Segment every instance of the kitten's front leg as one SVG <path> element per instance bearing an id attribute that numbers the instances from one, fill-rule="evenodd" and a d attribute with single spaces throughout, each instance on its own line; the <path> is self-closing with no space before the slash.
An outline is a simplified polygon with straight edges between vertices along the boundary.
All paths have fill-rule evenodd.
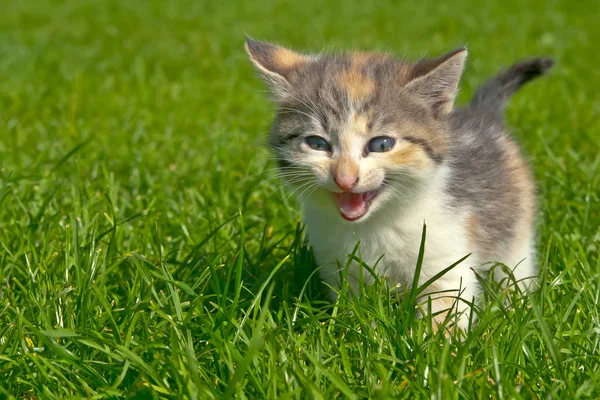
<path id="1" fill-rule="evenodd" d="M 469 268 L 469 272 L 457 277 L 441 278 L 430 285 L 421 296 L 418 300 L 420 312 L 433 314 L 434 329 L 438 329 L 448 318 L 450 318 L 446 326 L 447 331 L 451 331 L 457 327 L 464 330 L 469 329 L 469 324 L 475 322 L 471 316 L 471 306 L 474 302 L 478 291 L 478 283 L 473 271 Z"/>

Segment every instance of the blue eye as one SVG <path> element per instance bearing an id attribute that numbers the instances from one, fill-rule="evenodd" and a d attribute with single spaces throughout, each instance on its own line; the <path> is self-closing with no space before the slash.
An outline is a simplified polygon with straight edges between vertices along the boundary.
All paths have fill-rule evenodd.
<path id="1" fill-rule="evenodd" d="M 367 148 L 369 152 L 385 152 L 390 151 L 393 147 L 395 143 L 395 139 L 385 136 L 379 136 L 381 137 L 376 137 L 372 139 L 368 142 Z"/>
<path id="2" fill-rule="evenodd" d="M 325 151 L 329 152 L 331 151 L 331 147 L 329 143 L 323 138 L 319 136 L 310 136 L 306 138 L 306 142 L 308 146 L 315 150 L 320 151 Z"/>

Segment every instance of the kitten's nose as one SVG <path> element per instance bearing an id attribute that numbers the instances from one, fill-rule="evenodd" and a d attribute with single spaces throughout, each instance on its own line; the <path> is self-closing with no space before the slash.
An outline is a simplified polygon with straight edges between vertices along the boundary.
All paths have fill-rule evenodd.
<path id="1" fill-rule="evenodd" d="M 343 175 L 341 176 L 337 176 L 333 178 L 335 182 L 340 188 L 341 189 L 346 192 L 350 191 L 352 189 L 358 184 L 359 178 L 358 176 L 350 175 Z"/>

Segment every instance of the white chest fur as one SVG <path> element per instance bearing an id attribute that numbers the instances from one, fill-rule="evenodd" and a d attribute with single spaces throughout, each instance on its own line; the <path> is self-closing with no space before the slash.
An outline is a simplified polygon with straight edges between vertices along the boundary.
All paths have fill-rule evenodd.
<path id="1" fill-rule="evenodd" d="M 356 245 L 360 240 L 359 254 L 364 263 L 374 268 L 377 274 L 388 279 L 391 286 L 401 285 L 408 288 L 412 284 L 422 236 L 423 222 L 427 225 L 424 260 L 419 281 L 423 282 L 474 250 L 468 245 L 468 236 L 465 226 L 465 212 L 458 212 L 448 205 L 448 200 L 441 189 L 444 183 L 442 175 L 431 187 L 426 189 L 408 205 L 391 202 L 378 210 L 365 221 L 349 222 L 344 220 L 332 210 L 306 205 L 304 215 L 309 241 L 314 250 L 317 262 L 321 268 L 321 276 L 329 284 L 335 287 L 339 286 L 340 268 L 345 268 L 346 262 Z M 475 258 L 473 254 L 468 260 L 451 271 L 442 280 L 444 289 L 457 289 L 464 284 L 464 278 L 472 279 L 473 273 L 470 268 L 475 265 Z M 357 292 L 360 273 L 358 262 L 354 262 L 349 265 L 347 279 L 351 287 Z M 366 270 L 361 273 L 366 284 L 373 280 Z"/>

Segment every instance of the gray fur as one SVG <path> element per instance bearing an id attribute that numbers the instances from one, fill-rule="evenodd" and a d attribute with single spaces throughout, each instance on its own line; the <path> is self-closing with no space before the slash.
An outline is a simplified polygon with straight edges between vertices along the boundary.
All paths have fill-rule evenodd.
<path id="1" fill-rule="evenodd" d="M 289 142 L 286 137 L 299 126 L 308 122 L 305 112 L 319 118 L 323 130 L 336 130 L 348 116 L 350 100 L 347 93 L 336 82 L 336 76 L 350 68 L 348 55 L 323 55 L 301 69 L 288 74 L 289 96 L 279 99 L 278 104 L 280 110 L 286 110 L 283 114 L 279 112 L 273 126 L 270 144 L 277 153 L 282 142 Z M 442 137 L 436 133 L 444 129 L 445 122 L 436 120 L 427 105 L 416 101 L 402 86 L 415 76 L 408 76 L 405 83 L 399 79 L 404 68 L 412 68 L 406 62 L 387 56 L 377 56 L 375 62 L 364 65 L 361 70 L 363 76 L 374 81 L 376 86 L 371 96 L 354 103 L 354 108 L 366 112 L 371 112 L 373 116 L 372 129 L 380 129 L 386 126 L 397 126 L 401 128 L 408 121 L 423 124 L 428 128 L 423 131 L 430 134 L 411 141 L 423 144 L 426 151 L 431 154 L 436 161 L 443 159 L 444 151 L 436 151 L 436 144 Z M 297 110 L 296 116 L 288 110 Z"/>
<path id="2" fill-rule="evenodd" d="M 515 64 L 507 70 L 501 72 L 497 75 L 483 84 L 479 90 L 474 95 L 469 108 L 479 113 L 488 114 L 496 119 L 501 119 L 505 104 L 507 101 L 518 89 L 531 80 L 547 72 L 553 66 L 554 62 L 551 58 L 545 57 L 541 57 L 519 62 Z"/>
<path id="3" fill-rule="evenodd" d="M 356 54 L 326 54 L 315 57 L 295 68 L 279 71 L 269 58 L 277 50 L 277 46 L 250 41 L 249 51 L 254 59 L 262 63 L 261 67 L 280 73 L 285 79 L 271 83 L 279 94 L 278 103 L 279 111 L 274 122 L 270 143 L 282 167 L 290 165 L 286 155 L 292 154 L 299 144 L 302 130 L 309 125 L 319 124 L 322 131 L 335 131 L 341 129 L 342 123 L 348 119 L 349 105 L 371 116 L 370 129 L 381 130 L 387 127 L 403 133 L 404 140 L 421 146 L 435 163 L 449 165 L 451 172 L 450 183 L 446 189 L 457 209 L 470 208 L 477 217 L 479 246 L 492 256 L 515 237 L 518 221 L 532 217 L 533 206 L 528 209 L 522 203 L 524 198 L 533 200 L 534 193 L 523 193 L 515 174 L 522 173 L 524 181 L 531 182 L 530 173 L 521 158 L 510 154 L 516 146 L 504 128 L 503 113 L 505 103 L 523 84 L 547 71 L 554 63 L 549 58 L 538 58 L 518 63 L 486 82 L 474 96 L 469 106 L 445 114 L 436 111 L 437 103 L 447 101 L 441 94 L 437 100 L 422 101 L 408 89 L 413 82 L 425 79 L 449 61 L 456 63 L 456 55 L 466 50 L 461 48 L 439 58 L 423 60 L 413 65 L 386 54 L 358 54 L 369 61 L 358 64 L 360 76 L 374 83 L 374 90 L 365 98 L 353 99 L 338 83 L 339 75 L 357 68 Z M 457 82 L 440 82 L 455 89 L 463 63 L 449 69 L 445 66 L 446 74 Z M 523 163 L 520 172 L 511 170 L 511 162 Z M 416 131 L 407 131 L 406 126 L 419 126 Z"/>
<path id="4" fill-rule="evenodd" d="M 451 135 L 451 148 L 447 159 L 453 173 L 447 190 L 454 197 L 456 205 L 470 205 L 479 217 L 480 228 L 486 234 L 480 236 L 485 248 L 492 249 L 510 241 L 516 235 L 515 228 L 518 221 L 523 218 L 525 213 L 533 213 L 535 210 L 526 210 L 521 207 L 521 199 L 524 194 L 519 191 L 507 168 L 507 155 L 505 147 L 499 139 L 516 145 L 505 129 L 503 112 L 506 101 L 525 83 L 547 71 L 554 62 L 547 58 L 539 58 L 518 63 L 489 80 L 476 92 L 469 106 L 456 110 L 450 115 Z"/>

